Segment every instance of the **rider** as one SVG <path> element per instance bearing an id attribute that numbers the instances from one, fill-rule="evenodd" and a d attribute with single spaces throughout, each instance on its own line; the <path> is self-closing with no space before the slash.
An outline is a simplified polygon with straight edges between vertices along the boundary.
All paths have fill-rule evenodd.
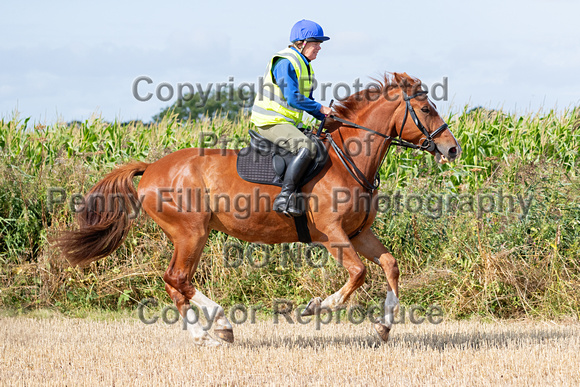
<path id="1" fill-rule="evenodd" d="M 291 45 L 275 54 L 270 60 L 264 78 L 264 86 L 257 94 L 253 106 L 251 120 L 256 126 L 259 134 L 295 155 L 286 169 L 281 192 L 276 198 L 273 204 L 273 210 L 297 217 L 302 213 L 294 200 L 290 200 L 297 184 L 316 154 L 315 144 L 301 130 L 304 110 L 319 120 L 331 113 L 331 109 L 313 100 L 312 95 L 314 74 L 310 62 L 316 58 L 322 42 L 328 40 L 319 24 L 308 20 L 301 20 L 293 26 L 290 35 Z"/>

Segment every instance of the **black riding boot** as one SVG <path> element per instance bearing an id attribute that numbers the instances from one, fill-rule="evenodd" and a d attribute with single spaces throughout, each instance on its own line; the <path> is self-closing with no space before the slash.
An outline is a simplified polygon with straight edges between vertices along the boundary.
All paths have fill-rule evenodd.
<path id="1" fill-rule="evenodd" d="M 306 170 L 311 161 L 310 152 L 308 148 L 300 148 L 296 155 L 289 164 L 286 169 L 281 193 L 277 196 L 273 204 L 274 211 L 283 213 L 295 217 L 302 215 L 302 209 L 298 206 L 296 198 L 294 194 L 296 190 L 296 186 Z"/>

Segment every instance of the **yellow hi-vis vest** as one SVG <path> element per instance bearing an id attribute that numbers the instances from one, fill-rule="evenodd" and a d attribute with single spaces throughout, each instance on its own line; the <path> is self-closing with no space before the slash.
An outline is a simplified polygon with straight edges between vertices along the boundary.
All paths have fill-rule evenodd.
<path id="1" fill-rule="evenodd" d="M 290 106 L 284 96 L 280 87 L 274 82 L 274 78 L 272 73 L 275 60 L 280 57 L 289 60 L 293 66 L 297 76 L 300 93 L 308 98 L 310 94 L 314 77 L 313 71 L 309 63 L 305 63 L 300 54 L 292 48 L 286 48 L 273 56 L 269 63 L 264 79 L 263 86 L 259 88 L 255 98 L 252 110 L 251 121 L 257 126 L 263 126 L 284 123 L 290 123 L 296 126 L 302 123 L 303 111 Z"/>

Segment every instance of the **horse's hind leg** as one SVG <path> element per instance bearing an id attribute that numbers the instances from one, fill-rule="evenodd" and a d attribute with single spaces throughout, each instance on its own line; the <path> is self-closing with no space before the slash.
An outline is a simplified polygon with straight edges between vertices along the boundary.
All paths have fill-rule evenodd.
<path id="1" fill-rule="evenodd" d="M 208 222 L 210 214 L 191 213 L 187 214 L 183 213 L 173 212 L 171 208 L 166 208 L 163 219 L 156 213 L 150 213 L 154 219 L 162 228 L 173 242 L 175 251 L 163 278 L 166 283 L 166 289 L 183 317 L 186 325 L 196 344 L 201 345 L 219 345 L 219 342 L 212 338 L 206 331 L 214 322 L 216 336 L 228 342 L 233 342 L 233 331 L 231 325 L 225 316 L 223 308 L 207 298 L 193 286 L 192 279 L 209 235 Z M 204 330 L 198 318 L 189 306 L 190 301 L 199 306 L 211 322 Z M 175 216 L 164 220 L 170 214 Z M 185 220 L 183 216 L 190 216 Z"/>
<path id="2" fill-rule="evenodd" d="M 385 301 L 385 315 L 383 320 L 375 322 L 375 328 L 382 340 L 387 341 L 396 315 L 399 309 L 399 293 L 398 289 L 399 271 L 397 263 L 395 259 L 369 228 L 352 240 L 353 247 L 362 255 L 368 259 L 380 265 L 385 273 L 387 278 L 387 295 Z"/>
<path id="3" fill-rule="evenodd" d="M 197 232 L 191 232 L 186 233 L 182 233 L 177 237 L 171 238 L 174 245 L 174 253 L 168 268 L 165 273 L 163 278 L 166 283 L 166 290 L 174 302 L 184 320 L 184 323 L 192 336 L 195 344 L 200 345 L 213 346 L 221 344 L 210 336 L 202 326 L 194 312 L 189 306 L 189 301 L 195 297 L 196 291 L 192 283 L 192 278 L 200 258 L 209 233 L 203 231 Z"/>

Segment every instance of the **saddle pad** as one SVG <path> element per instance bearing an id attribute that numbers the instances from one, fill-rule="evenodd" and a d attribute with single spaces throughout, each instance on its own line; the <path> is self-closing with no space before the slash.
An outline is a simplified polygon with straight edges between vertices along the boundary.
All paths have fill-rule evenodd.
<path id="1" fill-rule="evenodd" d="M 241 149 L 237 161 L 237 170 L 240 177 L 247 181 L 255 183 L 271 185 L 282 186 L 282 181 L 274 170 L 272 161 L 273 155 L 271 154 L 264 154 L 254 151 L 249 147 Z"/>
<path id="2" fill-rule="evenodd" d="M 272 148 L 272 144 L 254 131 L 250 130 L 251 141 L 250 146 L 240 150 L 237 160 L 237 170 L 240 177 L 247 181 L 262 184 L 281 186 L 283 185 L 283 176 L 278 176 L 273 165 L 273 158 L 277 157 L 278 162 L 284 159 L 287 166 L 293 156 L 283 149 L 276 147 Z M 301 187 L 317 175 L 324 167 L 328 159 L 328 151 L 325 144 L 315 134 L 310 131 L 304 131 L 304 134 L 310 138 L 316 146 L 317 151 L 315 160 L 310 164 L 301 180 L 297 185 Z M 263 143 L 269 146 L 263 147 Z M 272 153 L 278 153 L 275 157 Z"/>

